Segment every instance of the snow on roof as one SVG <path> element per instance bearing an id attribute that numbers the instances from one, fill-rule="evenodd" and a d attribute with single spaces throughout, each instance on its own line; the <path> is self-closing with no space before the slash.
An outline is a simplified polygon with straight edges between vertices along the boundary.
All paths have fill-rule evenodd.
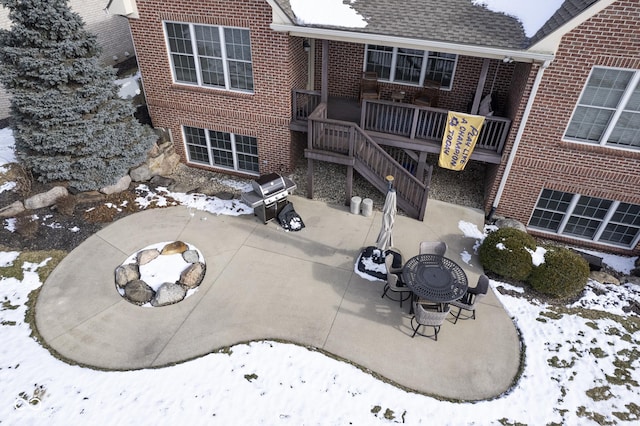
<path id="1" fill-rule="evenodd" d="M 299 25 L 322 25 L 353 28 L 363 28 L 367 26 L 367 22 L 361 15 L 348 4 L 344 4 L 342 0 L 326 0 L 322 1 L 314 0 L 290 0 L 290 4 Z M 351 5 L 357 0 L 350 0 Z"/>
<path id="2" fill-rule="evenodd" d="M 527 37 L 533 37 L 534 35 L 561 6 L 564 0 L 548 0 L 526 1 L 502 0 L 473 0 L 473 5 L 482 5 L 495 12 L 500 12 L 514 17 L 522 23 Z"/>

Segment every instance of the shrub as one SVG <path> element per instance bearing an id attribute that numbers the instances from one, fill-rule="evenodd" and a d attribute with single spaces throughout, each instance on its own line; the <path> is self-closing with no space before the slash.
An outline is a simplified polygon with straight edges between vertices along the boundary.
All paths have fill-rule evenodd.
<path id="1" fill-rule="evenodd" d="M 544 263 L 538 266 L 534 267 L 527 281 L 537 291 L 555 298 L 566 298 L 578 295 L 585 288 L 590 271 L 588 262 L 578 254 L 564 247 L 549 246 L 545 246 L 546 252 L 544 256 Z"/>
<path id="2" fill-rule="evenodd" d="M 527 233 L 514 228 L 501 228 L 487 235 L 479 249 L 479 256 L 481 263 L 485 269 L 506 278 L 521 280 L 525 280 L 531 272 L 533 267 L 531 255 L 526 249 L 536 250 L 536 242 L 534 238 Z"/>
<path id="3" fill-rule="evenodd" d="M 30 238 L 34 237 L 37 233 L 40 226 L 38 220 L 29 214 L 25 214 L 17 217 L 16 224 L 16 232 L 20 235 L 25 238 Z"/>
<path id="4" fill-rule="evenodd" d="M 77 202 L 76 197 L 70 194 L 57 199 L 55 206 L 58 211 L 64 215 L 69 216 L 73 216 L 74 212 Z"/>

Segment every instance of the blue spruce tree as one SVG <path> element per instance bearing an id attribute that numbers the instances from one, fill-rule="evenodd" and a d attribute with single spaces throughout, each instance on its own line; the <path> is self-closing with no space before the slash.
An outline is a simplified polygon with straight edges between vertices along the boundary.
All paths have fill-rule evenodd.
<path id="1" fill-rule="evenodd" d="M 12 124 L 18 160 L 42 182 L 68 181 L 71 186 L 81 191 L 98 189 L 115 183 L 132 167 L 143 161 L 146 153 L 156 138 L 150 128 L 140 124 L 133 116 L 134 108 L 131 102 L 118 97 L 114 68 L 102 65 L 99 58 L 100 50 L 95 36 L 86 31 L 81 17 L 72 11 L 65 0 L 0 0 L 0 4 L 8 9 L 12 25 L 10 30 L 0 30 L 0 80 L 12 96 L 11 103 Z"/>

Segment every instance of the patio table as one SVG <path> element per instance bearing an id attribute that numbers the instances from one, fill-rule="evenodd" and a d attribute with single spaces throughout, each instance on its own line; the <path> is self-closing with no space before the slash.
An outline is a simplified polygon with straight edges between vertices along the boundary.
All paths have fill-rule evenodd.
<path id="1" fill-rule="evenodd" d="M 417 297 L 434 302 L 443 303 L 447 303 L 458 299 L 464 295 L 468 286 L 468 282 L 466 274 L 462 268 L 454 261 L 446 257 L 433 254 L 420 254 L 413 257 L 407 261 L 403 268 L 402 275 L 404 282 L 407 286 Z"/>

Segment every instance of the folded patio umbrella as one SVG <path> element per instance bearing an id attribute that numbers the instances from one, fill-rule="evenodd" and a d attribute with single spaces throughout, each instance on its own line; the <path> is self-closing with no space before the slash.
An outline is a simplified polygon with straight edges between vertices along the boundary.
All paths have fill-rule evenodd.
<path id="1" fill-rule="evenodd" d="M 396 193 L 395 189 L 390 189 L 387 194 L 383 208 L 382 223 L 381 229 L 376 242 L 376 247 L 381 250 L 384 251 L 393 246 L 392 230 L 394 223 L 397 209 L 396 202 Z"/>

